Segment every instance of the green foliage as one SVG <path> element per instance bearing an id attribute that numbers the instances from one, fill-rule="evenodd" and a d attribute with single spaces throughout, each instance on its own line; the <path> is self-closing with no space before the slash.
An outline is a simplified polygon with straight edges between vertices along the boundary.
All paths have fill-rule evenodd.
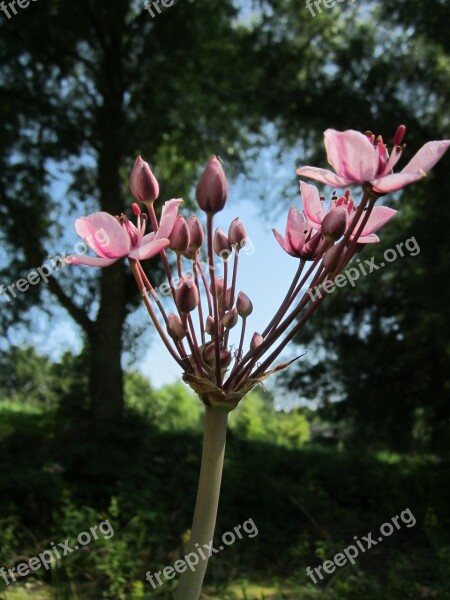
<path id="1" fill-rule="evenodd" d="M 244 439 L 263 441 L 292 448 L 298 448 L 310 440 L 310 430 L 309 423 L 304 414 L 297 410 L 286 412 L 276 411 L 271 400 L 267 395 L 257 391 L 253 391 L 245 397 L 236 409 L 230 413 L 230 429 Z"/>
<path id="2" fill-rule="evenodd" d="M 157 390 L 153 390 L 149 382 L 139 372 L 130 372 L 125 375 L 125 396 L 127 404 L 145 414 L 156 427 L 163 431 L 200 430 L 201 422 L 201 416 L 203 412 L 202 405 L 198 398 L 192 394 L 186 386 L 179 382 L 172 384 L 168 384 Z"/>

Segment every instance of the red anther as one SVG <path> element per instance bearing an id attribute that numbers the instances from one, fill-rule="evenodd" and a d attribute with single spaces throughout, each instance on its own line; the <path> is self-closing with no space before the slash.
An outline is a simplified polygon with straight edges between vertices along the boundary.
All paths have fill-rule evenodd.
<path id="1" fill-rule="evenodd" d="M 133 213 L 136 216 L 140 216 L 141 214 L 141 210 L 138 204 L 137 203 L 133 203 L 131 206 Z"/>

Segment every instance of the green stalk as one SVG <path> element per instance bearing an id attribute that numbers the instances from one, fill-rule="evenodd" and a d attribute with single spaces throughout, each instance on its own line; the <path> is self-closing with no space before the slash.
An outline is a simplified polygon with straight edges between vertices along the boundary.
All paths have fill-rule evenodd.
<path id="1" fill-rule="evenodd" d="M 188 552 L 194 552 L 199 560 L 193 573 L 189 568 L 181 575 L 175 595 L 175 600 L 198 600 L 200 595 L 209 557 L 207 551 L 202 545 L 210 543 L 213 539 L 217 515 L 224 459 L 227 429 L 228 412 L 223 409 L 205 406 L 205 414 L 203 451 L 199 482 L 195 509 Z M 203 561 L 199 548 L 207 558 Z"/>

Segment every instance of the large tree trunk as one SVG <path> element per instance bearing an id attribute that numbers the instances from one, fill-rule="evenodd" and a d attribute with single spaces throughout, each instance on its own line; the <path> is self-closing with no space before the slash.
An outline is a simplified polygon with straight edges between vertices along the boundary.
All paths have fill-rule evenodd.
<path id="1" fill-rule="evenodd" d="M 90 348 L 90 399 L 94 427 L 100 427 L 114 423 L 122 415 L 124 406 L 123 385 L 123 372 L 121 363 L 123 326 L 126 316 L 126 273 L 124 261 L 121 260 L 111 267 L 101 270 L 100 305 L 98 314 L 89 336 Z M 123 91 L 121 81 L 121 49 L 120 27 L 111 25 L 111 29 L 105 40 L 103 50 L 102 81 L 101 86 L 104 101 L 98 111 L 97 127 L 96 134 L 99 148 L 98 171 L 98 179 L 101 209 L 114 215 L 120 215 L 124 208 L 120 170 L 123 151 L 122 141 L 124 117 L 123 112 Z"/>
<path id="2" fill-rule="evenodd" d="M 104 270 L 102 274 L 101 291 L 101 305 L 89 339 L 90 349 L 90 375 L 89 384 L 91 407 L 94 429 L 99 435 L 109 426 L 117 421 L 123 413 L 124 404 L 123 387 L 123 372 L 121 363 L 122 351 L 122 333 L 125 316 L 125 270 L 123 262 L 118 262 L 114 266 Z"/>

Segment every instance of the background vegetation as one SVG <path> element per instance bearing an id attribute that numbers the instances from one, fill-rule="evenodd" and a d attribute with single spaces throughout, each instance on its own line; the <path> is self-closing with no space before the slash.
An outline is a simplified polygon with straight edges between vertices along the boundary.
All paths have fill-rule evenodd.
<path id="1" fill-rule="evenodd" d="M 450 43 L 446 28 L 450 15 L 448 1 L 391 0 L 341 3 L 313 18 L 301 0 L 273 0 L 235 4 L 228 0 L 181 0 L 154 20 L 137 1 L 41 0 L 0 23 L 0 282 L 13 282 L 68 245 L 67 229 L 75 216 L 98 208 L 120 214 L 127 204 L 127 176 L 136 153 L 150 158 L 166 197 L 183 194 L 189 204 L 193 182 L 206 158 L 216 152 L 226 160 L 229 176 L 244 172 L 250 158 L 269 145 L 282 152 L 300 144 L 302 162 L 325 161 L 320 139 L 326 126 L 392 133 L 401 121 L 409 127 L 406 160 L 424 141 L 449 137 Z M 414 235 L 422 250 L 413 260 L 396 262 L 333 297 L 298 344 L 309 355 L 279 383 L 302 399 L 302 406 L 288 413 L 276 412 L 270 392 L 257 390 L 232 415 L 218 534 L 252 517 L 260 530 L 258 536 L 231 546 L 212 562 L 204 598 L 230 599 L 450 599 L 449 435 L 450 237 L 448 156 L 425 181 L 388 201 L 402 212 L 389 228 L 377 253 Z M 116 530 L 112 540 L 96 542 L 57 565 L 0 591 L 5 600 L 171 598 L 171 583 L 151 594 L 144 573 L 172 563 L 184 552 L 195 494 L 201 442 L 201 406 L 180 383 L 154 390 L 131 359 L 146 340 L 132 315 L 138 300 L 125 265 L 99 271 L 67 271 L 1 307 L 0 404 L 0 566 L 12 566 L 108 517 Z M 316 587 L 305 575 L 305 566 L 318 564 L 409 506 L 418 524 L 396 534 Z M 50 336 L 55 322 L 75 322 L 84 347 L 79 356 L 62 350 L 55 360 L 33 343 L 37 324 L 45 323 Z M 257 192 L 269 197 L 270 182 L 263 181 Z M 286 392 L 279 386 L 278 406 Z"/>

